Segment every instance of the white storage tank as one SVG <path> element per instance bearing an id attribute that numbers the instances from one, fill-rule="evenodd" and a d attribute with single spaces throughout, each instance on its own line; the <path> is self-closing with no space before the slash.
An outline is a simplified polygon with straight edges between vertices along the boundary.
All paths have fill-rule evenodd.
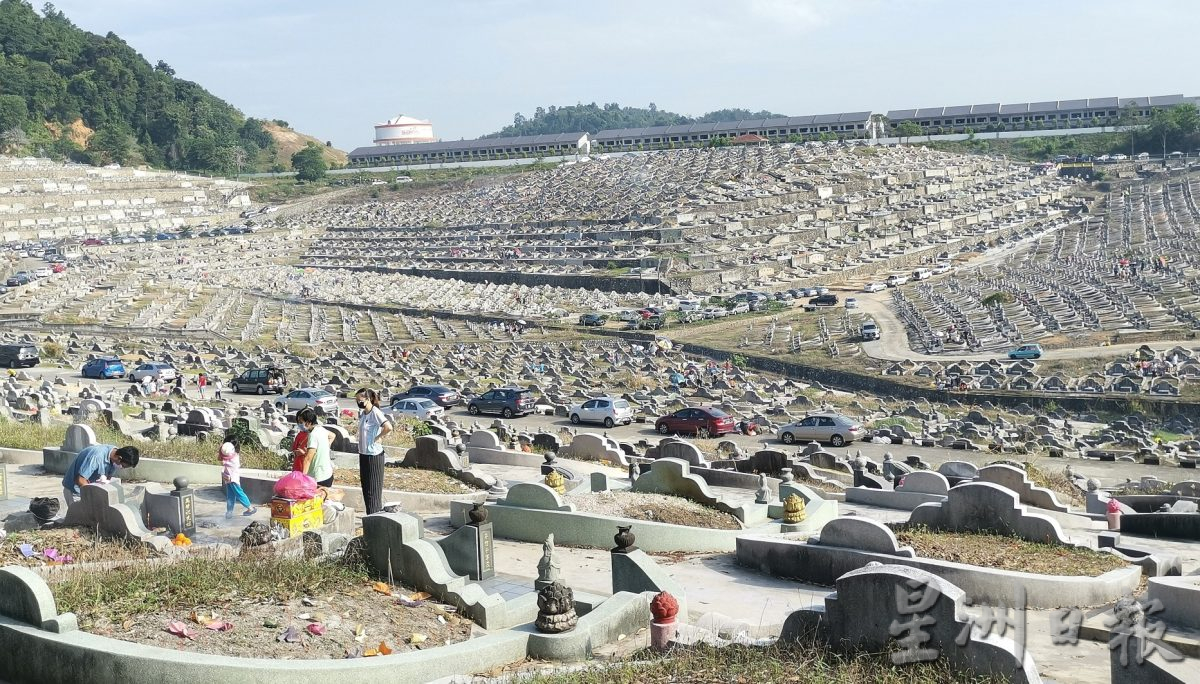
<path id="1" fill-rule="evenodd" d="M 382 123 L 375 125 L 375 135 L 374 144 L 379 145 L 385 145 L 419 143 L 429 143 L 438 141 L 433 134 L 432 122 L 401 115 Z"/>

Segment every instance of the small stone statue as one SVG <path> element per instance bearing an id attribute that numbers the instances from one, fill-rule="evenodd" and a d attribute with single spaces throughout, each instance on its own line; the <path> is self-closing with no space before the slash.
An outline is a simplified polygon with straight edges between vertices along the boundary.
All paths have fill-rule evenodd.
<path id="1" fill-rule="evenodd" d="M 784 522 L 788 524 L 797 524 L 806 520 L 806 510 L 803 498 L 793 492 L 784 502 Z"/>
<path id="2" fill-rule="evenodd" d="M 766 481 L 766 475 L 759 473 L 759 485 L 756 493 L 755 504 L 769 504 L 771 500 L 771 494 Z"/>
<path id="3" fill-rule="evenodd" d="M 558 581 L 561 568 L 555 556 L 554 536 L 552 532 L 548 536 L 543 545 L 543 554 L 537 565 L 538 573 L 538 577 L 535 582 L 535 586 L 539 591 L 552 584 Z"/>
<path id="4" fill-rule="evenodd" d="M 559 633 L 569 631 L 575 627 L 578 619 L 575 610 L 572 589 L 556 581 L 539 590 L 537 600 L 539 611 L 534 625 L 538 631 L 545 633 Z"/>

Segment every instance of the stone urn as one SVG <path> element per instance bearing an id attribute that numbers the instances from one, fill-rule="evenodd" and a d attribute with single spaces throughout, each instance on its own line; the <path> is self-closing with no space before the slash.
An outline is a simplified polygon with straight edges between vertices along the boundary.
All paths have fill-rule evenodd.
<path id="1" fill-rule="evenodd" d="M 559 633 L 569 631 L 575 627 L 578 619 L 575 610 L 572 590 L 568 587 L 559 582 L 553 582 L 538 592 L 537 602 L 539 611 L 535 623 L 535 628 L 539 631 L 545 633 Z"/>
<path id="2" fill-rule="evenodd" d="M 616 547 L 611 551 L 614 553 L 627 553 L 636 550 L 635 542 L 636 538 L 634 534 L 631 530 L 632 524 L 625 526 L 618 526 L 618 532 L 614 536 L 614 540 Z"/>
<path id="3" fill-rule="evenodd" d="M 477 526 L 487 521 L 488 516 L 488 512 L 481 503 L 475 503 L 472 508 L 468 511 L 468 515 L 471 525 Z"/>

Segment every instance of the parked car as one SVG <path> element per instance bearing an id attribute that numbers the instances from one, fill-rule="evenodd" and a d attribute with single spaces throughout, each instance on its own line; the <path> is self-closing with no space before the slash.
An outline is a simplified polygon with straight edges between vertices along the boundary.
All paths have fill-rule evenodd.
<path id="1" fill-rule="evenodd" d="M 750 304 L 747 302 L 739 302 L 728 308 L 729 315 L 732 315 L 750 312 Z"/>
<path id="2" fill-rule="evenodd" d="M 681 313 L 680 320 L 683 323 L 692 323 L 703 320 L 704 318 L 703 312 L 694 310 Z"/>
<path id="3" fill-rule="evenodd" d="M 1150 154 L 1147 152 L 1137 153 L 1136 158 L 1138 160 L 1147 160 L 1150 158 Z"/>
<path id="4" fill-rule="evenodd" d="M 25 272 L 18 272 L 6 280 L 6 285 L 9 287 L 19 287 L 28 284 L 31 280 L 30 276 Z"/>
<path id="5" fill-rule="evenodd" d="M 940 275 L 945 274 L 950 272 L 954 269 L 950 263 L 941 262 L 936 265 L 932 270 L 933 275 Z"/>
<path id="6" fill-rule="evenodd" d="M 275 403 L 276 408 L 286 411 L 296 411 L 310 407 L 318 410 L 318 414 L 331 415 L 337 415 L 339 409 L 337 398 L 334 394 L 319 388 L 308 387 L 296 389 L 281 397 Z"/>
<path id="7" fill-rule="evenodd" d="M 877 340 L 880 339 L 880 330 L 874 321 L 867 321 L 862 324 L 860 331 L 861 339 L 865 341 Z"/>
<path id="8" fill-rule="evenodd" d="M 40 361 L 39 353 L 37 347 L 32 345 L 12 344 L 0 345 L 0 367 L 15 368 L 36 366 Z"/>
<path id="9" fill-rule="evenodd" d="M 66 265 L 63 263 L 56 263 L 51 267 L 52 273 L 63 273 L 66 269 Z"/>
<path id="10" fill-rule="evenodd" d="M 1043 351 L 1039 344 L 1023 344 L 1016 348 L 1009 351 L 1007 355 L 1009 359 L 1037 359 L 1042 356 Z"/>
<path id="11" fill-rule="evenodd" d="M 811 298 L 808 303 L 807 307 L 825 307 L 836 306 L 839 300 L 838 296 L 835 294 L 824 294 Z"/>
<path id="12" fill-rule="evenodd" d="M 412 418 L 422 421 L 427 421 L 439 418 L 445 414 L 446 409 L 429 399 L 421 398 L 408 398 L 398 400 L 391 405 L 382 409 L 384 413 L 390 417 L 405 417 Z"/>
<path id="13" fill-rule="evenodd" d="M 45 278 L 50 277 L 53 273 L 50 267 L 41 267 L 36 269 L 33 273 L 36 278 Z"/>
<path id="14" fill-rule="evenodd" d="M 885 284 L 889 287 L 897 287 L 906 283 L 909 281 L 909 276 L 904 274 L 893 274 L 886 279 Z"/>
<path id="15" fill-rule="evenodd" d="M 126 377 L 126 369 L 122 361 L 117 357 L 113 356 L 97 357 L 89 361 L 81 368 L 81 375 L 85 378 L 101 379 L 120 378 Z"/>
<path id="16" fill-rule="evenodd" d="M 606 320 L 606 317 L 600 314 L 592 313 L 587 313 L 580 316 L 578 321 L 579 325 L 594 327 L 603 326 Z"/>
<path id="17" fill-rule="evenodd" d="M 839 447 L 865 437 L 865 429 L 849 417 L 834 413 L 812 415 L 780 427 L 777 433 L 783 444 L 793 444 L 799 441 L 810 441 L 827 442 L 833 446 Z"/>
<path id="18" fill-rule="evenodd" d="M 699 434 L 703 432 L 712 437 L 733 433 L 735 429 L 735 424 L 733 419 L 730 415 L 719 409 L 706 407 L 694 407 L 681 409 L 669 415 L 660 417 L 655 424 L 655 430 L 660 434 L 666 435 L 674 433 Z"/>
<path id="19" fill-rule="evenodd" d="M 698 311 L 702 308 L 702 302 L 697 299 L 679 299 L 679 311 L 683 312 Z"/>
<path id="20" fill-rule="evenodd" d="M 853 309 L 858 308 L 858 303 L 856 298 L 852 297 L 849 297 L 844 300 L 844 307 L 847 309 Z"/>
<path id="21" fill-rule="evenodd" d="M 286 379 L 282 370 L 278 368 L 270 367 L 266 368 L 247 370 L 230 382 L 230 390 L 235 393 L 256 393 L 260 395 L 271 393 L 282 393 L 286 386 Z"/>
<path id="22" fill-rule="evenodd" d="M 149 362 L 138 365 L 133 371 L 129 373 L 129 380 L 136 382 L 140 382 L 146 377 L 151 377 L 156 381 L 160 382 L 165 381 L 173 381 L 177 375 L 176 369 L 170 363 L 156 362 Z"/>
<path id="23" fill-rule="evenodd" d="M 626 425 L 632 423 L 634 412 L 628 401 L 619 398 L 603 397 L 588 400 L 578 405 L 571 406 L 568 410 L 570 420 L 574 425 L 582 422 L 603 424 L 607 428 L 611 428 L 615 425 Z"/>
<path id="24" fill-rule="evenodd" d="M 637 325 L 638 329 L 658 330 L 665 326 L 665 319 L 660 315 L 654 315 L 641 321 Z"/>
<path id="25" fill-rule="evenodd" d="M 888 287 L 884 283 L 876 282 L 869 282 L 864 286 L 863 291 L 868 293 L 872 293 L 882 291 Z"/>
<path id="26" fill-rule="evenodd" d="M 396 394 L 391 397 L 392 404 L 405 398 L 428 399 L 445 408 L 449 408 L 458 404 L 461 398 L 457 390 L 443 385 L 415 385 L 406 392 Z"/>
<path id="27" fill-rule="evenodd" d="M 634 323 L 642 319 L 642 317 L 638 310 L 627 309 L 619 312 L 618 315 L 618 319 L 623 322 Z"/>
<path id="28" fill-rule="evenodd" d="M 536 403 L 531 391 L 527 389 L 510 387 L 490 390 L 472 399 L 468 404 L 468 412 L 472 415 L 478 415 L 482 413 L 500 414 L 505 418 L 524 415 L 532 412 Z"/>
<path id="29" fill-rule="evenodd" d="M 1128 155 L 1122 154 L 1116 154 L 1112 155 L 1111 159 L 1115 161 L 1124 161 L 1129 159 Z"/>

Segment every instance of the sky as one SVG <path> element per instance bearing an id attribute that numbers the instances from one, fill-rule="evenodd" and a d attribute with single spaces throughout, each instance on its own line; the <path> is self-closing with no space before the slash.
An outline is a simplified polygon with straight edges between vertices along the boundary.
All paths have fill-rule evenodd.
<path id="1" fill-rule="evenodd" d="M 419 3 L 406 0 L 60 0 L 55 3 L 78 27 L 97 33 L 115 32 L 153 64 L 160 59 L 252 117 L 287 120 L 293 127 L 347 150 L 372 143 L 373 125 L 400 114 L 432 120 L 436 137 L 446 140 L 478 137 L 510 124 L 518 111 L 529 117 L 538 106 L 617 102 L 696 115 L 730 106 L 798 115 L 953 105 L 1175 94 L 1200 95 L 1200 72 L 1190 58 L 1200 20 L 1200 3 L 1192 0 L 778 0 L 429 0 Z"/>

